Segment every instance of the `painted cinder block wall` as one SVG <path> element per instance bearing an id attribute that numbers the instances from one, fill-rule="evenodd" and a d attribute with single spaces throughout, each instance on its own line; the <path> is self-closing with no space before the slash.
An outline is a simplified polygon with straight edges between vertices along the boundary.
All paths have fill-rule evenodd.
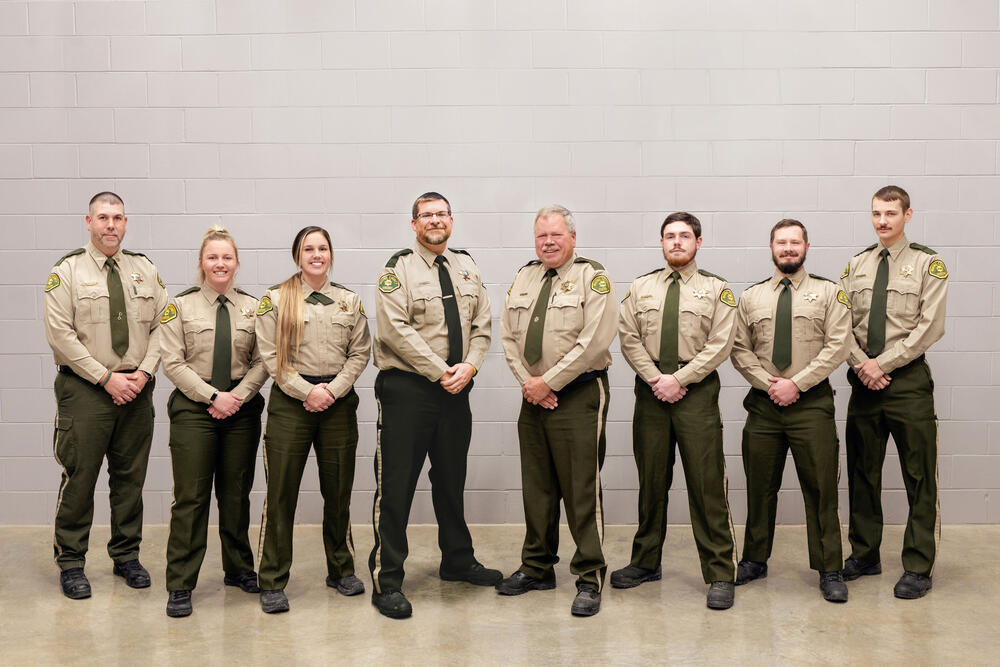
<path id="1" fill-rule="evenodd" d="M 256 0 L 1 2 L 0 13 L 0 524 L 50 523 L 60 474 L 51 454 L 53 362 L 42 331 L 42 287 L 53 261 L 86 241 L 83 217 L 90 194 L 108 188 L 123 194 L 130 218 L 126 246 L 150 254 L 173 294 L 191 284 L 201 232 L 212 223 L 232 229 L 241 247 L 241 283 L 256 295 L 292 272 L 288 244 L 300 226 L 320 223 L 332 231 L 336 246 L 334 278 L 358 291 L 372 314 L 374 277 L 390 253 L 412 243 L 408 211 L 414 196 L 430 188 L 447 194 L 455 207 L 454 246 L 468 248 L 482 267 L 496 318 L 514 271 L 532 257 L 531 213 L 545 203 L 560 202 L 578 213 L 580 253 L 605 263 L 622 296 L 633 277 L 662 265 L 656 232 L 665 212 L 693 210 L 705 223 L 700 265 L 729 279 L 736 293 L 771 273 L 766 231 L 780 217 L 799 217 L 812 232 L 808 269 L 836 279 L 849 257 L 874 241 L 867 211 L 872 191 L 891 181 L 910 190 L 916 212 L 908 236 L 940 251 L 952 273 L 946 334 L 930 356 L 936 382 L 943 517 L 946 524 L 1000 521 L 1000 293 L 995 276 L 1000 227 L 998 68 L 1000 64 L 997 0 Z M 477 522 L 522 522 L 516 416 L 519 397 L 496 339 L 471 397 L 476 420 L 467 487 L 468 519 Z M 637 479 L 631 455 L 632 376 L 615 346 L 604 487 L 608 522 L 635 522 Z M 745 483 L 739 451 L 746 384 L 728 362 L 721 367 L 730 500 L 738 523 L 745 517 Z M 156 391 L 157 425 L 145 494 L 147 522 L 166 522 L 172 497 L 165 403 L 171 386 L 161 374 Z M 352 509 L 357 523 L 370 516 L 375 411 L 372 368 L 360 380 L 362 433 Z M 902 522 L 907 502 L 891 445 L 884 491 L 887 520 Z M 787 524 L 804 521 L 796 477 L 789 461 L 778 517 Z M 321 504 L 312 464 L 302 486 L 299 520 L 317 522 Z M 687 521 L 683 474 L 677 465 L 669 519 Z M 433 520 L 425 479 L 415 502 L 413 521 Z M 842 430 L 848 394 L 843 367 L 833 375 Z M 95 520 L 108 522 L 107 479 L 101 479 Z M 259 465 L 253 512 L 258 517 L 265 482 Z"/>

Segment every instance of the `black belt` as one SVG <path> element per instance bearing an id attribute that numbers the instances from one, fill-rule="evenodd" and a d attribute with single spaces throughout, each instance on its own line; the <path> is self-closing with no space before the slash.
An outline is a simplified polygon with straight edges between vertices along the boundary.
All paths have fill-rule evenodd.
<path id="1" fill-rule="evenodd" d="M 303 379 L 312 384 L 316 384 L 327 383 L 331 382 L 336 376 L 336 374 L 332 375 L 324 376 L 313 376 L 301 374 L 300 375 Z"/>
<path id="2" fill-rule="evenodd" d="M 560 391 L 567 389 L 575 385 L 583 383 L 601 377 L 602 375 L 606 375 L 607 369 L 604 369 L 586 372 L 578 376 L 565 385 Z"/>
<path id="3" fill-rule="evenodd" d="M 89 381 L 82 377 L 72 370 L 72 368 L 66 365 L 58 365 L 57 368 L 58 372 L 64 374 L 74 376 L 89 382 Z M 125 369 L 121 370 L 112 371 L 118 373 L 134 373 L 137 369 Z"/>

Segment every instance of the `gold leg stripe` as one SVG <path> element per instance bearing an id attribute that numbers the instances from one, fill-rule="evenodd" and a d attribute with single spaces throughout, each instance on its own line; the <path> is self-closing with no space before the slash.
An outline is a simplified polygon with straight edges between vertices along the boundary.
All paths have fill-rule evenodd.
<path id="1" fill-rule="evenodd" d="M 604 537 L 603 512 L 601 494 L 600 459 L 599 453 L 600 443 L 600 437 L 604 424 L 604 419 L 603 412 L 607 399 L 602 381 L 599 377 L 596 382 L 599 390 L 599 401 L 597 413 L 597 425 L 595 455 L 595 515 L 600 545 L 603 553 Z M 598 593 L 602 588 L 602 582 L 598 576 Z"/>
<path id="2" fill-rule="evenodd" d="M 58 455 L 58 445 L 60 441 L 58 425 L 58 414 L 56 417 L 56 434 L 53 441 L 53 454 L 57 463 L 62 469 L 64 478 L 61 482 L 57 499 L 57 504 L 55 514 L 56 518 L 58 517 L 62 502 L 65 489 L 70 477 L 68 471 Z M 62 549 L 57 540 L 54 526 L 53 539 L 53 544 L 56 556 L 61 555 Z"/>
<path id="3" fill-rule="evenodd" d="M 928 576 L 932 576 L 936 562 L 941 539 L 941 511 L 940 504 L 938 450 L 939 440 L 939 425 L 937 420 L 935 420 L 935 433 L 936 437 L 935 446 L 935 500 L 936 512 L 934 533 L 935 545 L 934 556 Z"/>

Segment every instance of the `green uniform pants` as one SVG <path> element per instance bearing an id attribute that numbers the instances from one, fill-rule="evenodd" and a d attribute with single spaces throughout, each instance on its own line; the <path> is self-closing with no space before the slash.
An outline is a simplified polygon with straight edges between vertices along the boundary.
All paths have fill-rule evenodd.
<path id="1" fill-rule="evenodd" d="M 890 385 L 881 391 L 867 390 L 851 369 L 847 373 L 853 390 L 848 407 L 846 441 L 850 505 L 849 536 L 853 558 L 868 563 L 880 561 L 883 518 L 881 502 L 882 472 L 888 436 L 892 435 L 898 452 L 909 508 L 903 543 L 902 562 L 905 570 L 932 576 L 940 535 L 940 514 L 937 473 L 937 422 L 933 400 L 933 382 L 927 362 L 922 357 L 892 372 Z"/>
<path id="2" fill-rule="evenodd" d="M 569 528 L 577 547 L 569 570 L 578 577 L 577 587 L 585 584 L 601 591 L 607 568 L 603 552 L 604 526 L 600 470 L 603 465 L 606 445 L 605 427 L 608 410 L 609 386 L 606 372 L 602 372 L 589 379 L 572 383 L 558 392 L 558 407 L 551 411 L 523 400 L 518 421 L 523 495 L 526 529 L 520 571 L 534 578 L 549 578 L 558 559 L 560 499 L 564 502 Z"/>
<path id="3" fill-rule="evenodd" d="M 62 570 L 84 566 L 93 516 L 95 487 L 101 466 L 106 456 L 108 463 L 111 516 L 111 537 L 107 546 L 109 555 L 116 564 L 137 559 L 141 540 L 143 507 L 142 495 L 153 432 L 154 411 L 152 401 L 154 381 L 150 381 L 134 400 L 122 406 L 116 406 L 106 391 L 74 375 L 58 373 L 54 382 L 57 410 L 54 437 L 54 453 L 56 460 L 63 469 L 55 517 L 54 553 L 56 562 Z"/>
<path id="4" fill-rule="evenodd" d="M 810 568 L 821 572 L 838 571 L 843 568 L 838 492 L 839 464 L 839 445 L 834 418 L 833 390 L 827 380 L 800 395 L 798 402 L 786 407 L 779 407 L 761 390 L 751 389 L 743 402 L 748 414 L 743 433 L 742 452 L 747 481 L 747 498 L 748 512 L 742 560 L 766 562 L 772 549 L 778 495 L 787 453 L 791 449 L 805 505 Z"/>
<path id="5" fill-rule="evenodd" d="M 686 482 L 692 528 L 700 559 L 705 583 L 735 580 L 735 536 L 727 497 L 728 487 L 723 449 L 723 429 L 718 401 L 720 388 L 719 374 L 714 371 L 700 382 L 688 385 L 685 397 L 673 404 L 658 400 L 647 383 L 637 376 L 635 383 L 635 404 L 633 424 L 633 447 L 639 478 L 638 528 L 632 547 L 631 565 L 650 570 L 660 567 L 667 526 L 668 492 L 671 486 L 676 453 L 679 448 Z"/>
<path id="6" fill-rule="evenodd" d="M 205 555 L 213 480 L 216 494 L 223 569 L 226 574 L 235 575 L 253 571 L 254 561 L 248 535 L 250 520 L 250 492 L 254 482 L 255 462 L 261 434 L 261 415 L 264 405 L 264 398 L 258 393 L 229 418 L 218 420 L 208 414 L 206 404 L 194 401 L 175 388 L 168 402 L 170 425 L 170 450 L 173 475 L 173 497 L 167 546 L 166 586 L 168 591 L 193 590 L 197 584 L 199 571 Z"/>
<path id="7" fill-rule="evenodd" d="M 285 589 L 293 559 L 292 532 L 300 485 L 310 448 L 315 448 L 323 506 L 322 530 L 328 575 L 335 579 L 354 574 L 354 550 L 350 527 L 350 505 L 355 469 L 355 457 L 358 440 L 357 411 L 359 398 L 353 389 L 325 411 L 315 413 L 306 411 L 300 400 L 287 396 L 275 383 L 269 395 L 264 443 L 264 458 L 267 489 L 258 552 L 260 564 L 259 585 L 264 590 Z"/>
<path id="8" fill-rule="evenodd" d="M 377 485 L 373 506 L 374 545 L 369 561 L 375 592 L 384 593 L 400 590 L 405 574 L 403 564 L 408 554 L 406 529 L 418 478 L 425 460 L 429 458 L 432 503 L 439 528 L 438 536 L 442 571 L 463 572 L 476 563 L 471 537 L 464 515 L 464 491 L 472 423 L 469 395 L 473 385 L 472 380 L 460 394 L 453 395 L 422 376 L 398 370 L 379 371 L 375 385 L 375 392 L 379 407 L 378 440 L 374 465 Z"/>

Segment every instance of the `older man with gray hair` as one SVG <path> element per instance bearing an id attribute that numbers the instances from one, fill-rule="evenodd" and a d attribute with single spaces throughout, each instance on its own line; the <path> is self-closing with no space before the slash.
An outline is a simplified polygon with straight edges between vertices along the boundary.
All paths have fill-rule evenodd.
<path id="1" fill-rule="evenodd" d="M 502 317 L 502 343 L 507 361 L 522 390 L 523 399 L 518 420 L 526 532 L 520 569 L 496 586 L 499 594 L 510 595 L 554 588 L 559 529 L 560 500 L 564 500 L 569 528 L 578 548 L 571 562 L 578 592 L 570 611 L 576 616 L 591 616 L 598 613 L 607 566 L 603 554 L 604 533 L 600 474 L 605 452 L 605 424 L 608 411 L 609 386 L 606 368 L 612 363 L 609 347 L 617 331 L 617 302 L 613 285 L 601 263 L 575 255 L 576 231 L 572 213 L 562 206 L 547 206 L 537 213 L 534 224 L 535 246 L 537 257 L 519 270 L 508 293 Z"/>

